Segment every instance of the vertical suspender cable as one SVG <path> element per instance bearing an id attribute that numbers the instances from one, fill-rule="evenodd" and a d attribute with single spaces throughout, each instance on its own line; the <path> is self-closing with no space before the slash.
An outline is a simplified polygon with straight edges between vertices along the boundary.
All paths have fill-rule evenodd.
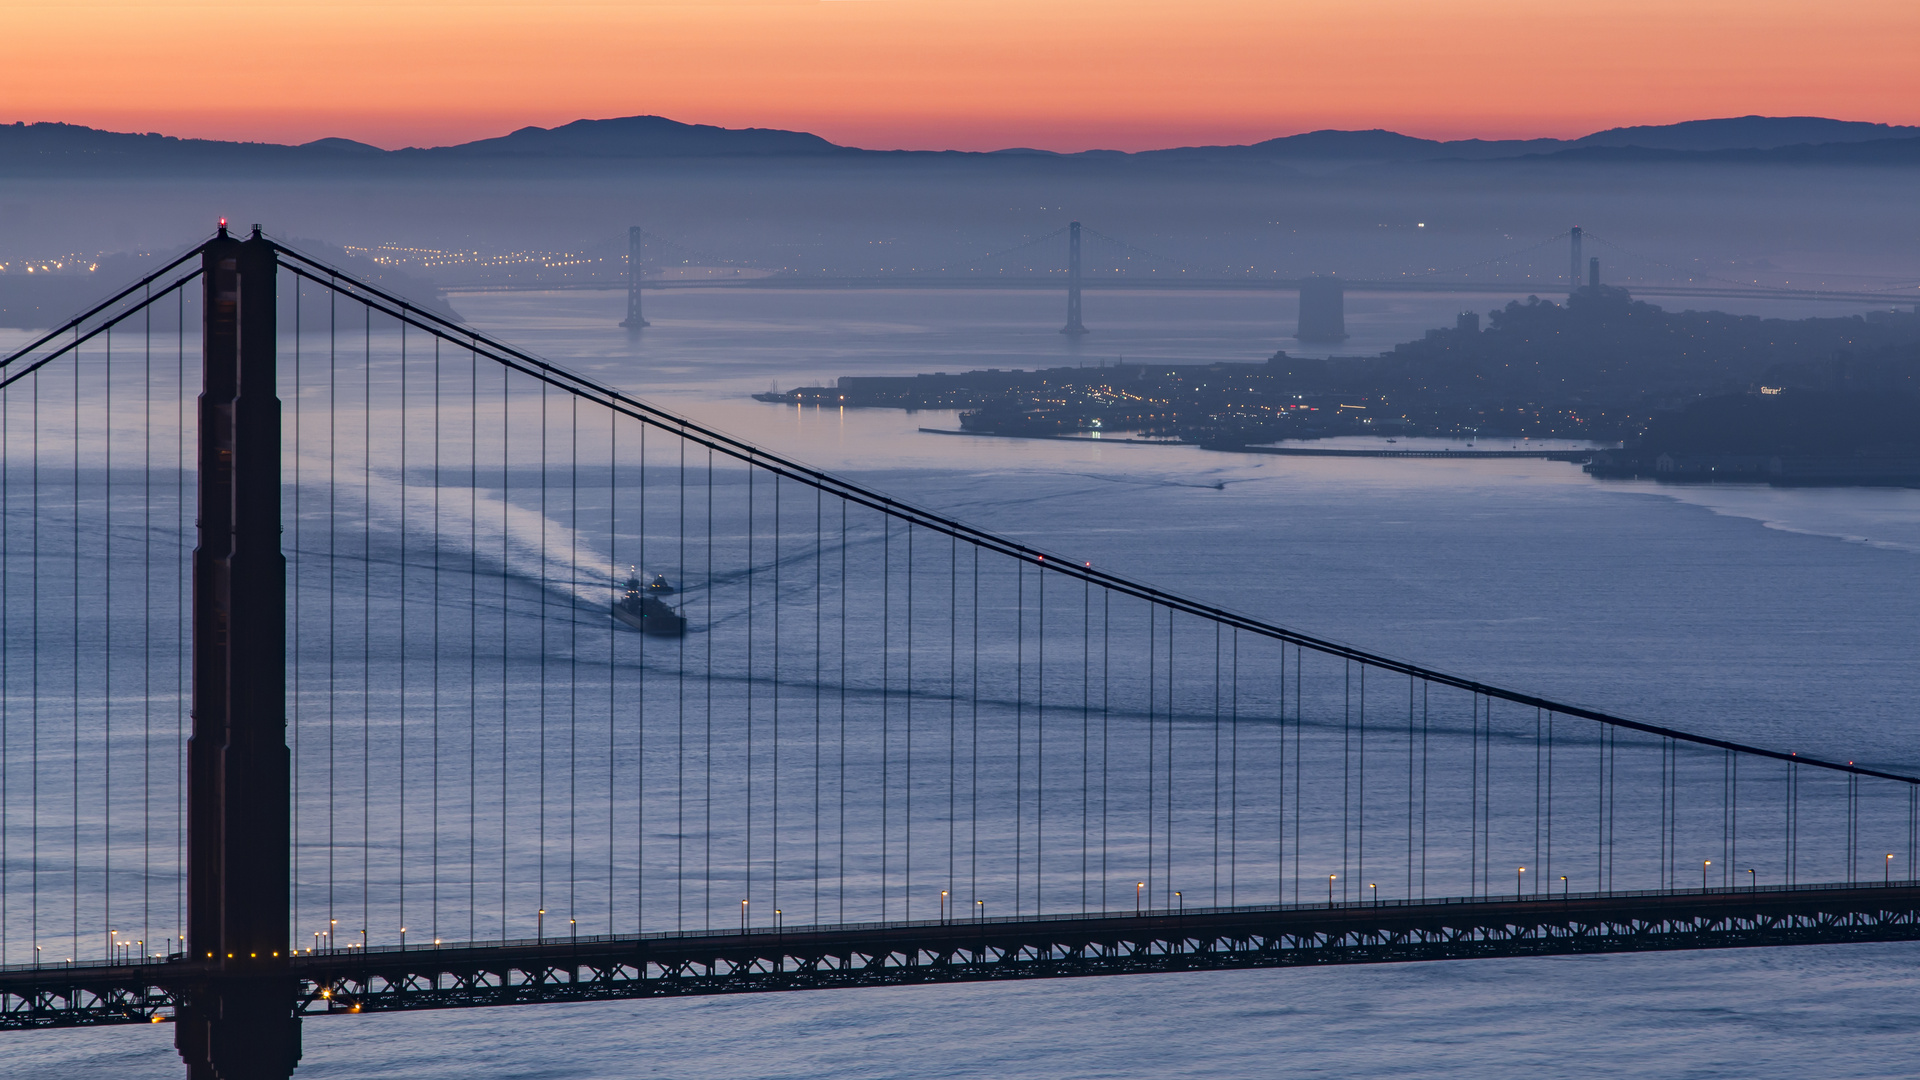
<path id="1" fill-rule="evenodd" d="M 975 545 L 972 549 L 972 585 L 970 607 L 972 626 L 972 640 L 970 656 L 970 699 L 971 721 L 970 744 L 970 897 L 978 901 L 977 865 L 978 861 L 979 786 L 979 601 L 979 548 Z"/>
<path id="2" fill-rule="evenodd" d="M 479 613 L 478 580 L 479 543 L 478 532 L 478 379 L 477 352 L 470 348 L 468 417 L 469 421 L 469 514 L 467 605 L 468 611 L 468 664 L 467 691 L 468 702 L 467 883 L 467 941 L 477 940 L 477 901 L 478 879 L 477 850 L 477 768 L 478 746 L 477 710 L 478 698 L 478 623 Z"/>
<path id="3" fill-rule="evenodd" d="M 1479 858 L 1480 774 L 1480 730 L 1479 697 L 1476 690 L 1471 699 L 1472 708 L 1471 747 L 1472 762 L 1470 778 L 1470 815 L 1469 832 L 1470 842 L 1469 855 L 1470 869 L 1469 896 L 1479 896 Z"/>
<path id="4" fill-rule="evenodd" d="M 3 869 L 10 866 L 11 805 L 10 800 L 11 754 L 11 665 L 7 645 L 11 637 L 11 596 L 10 592 L 11 540 L 11 385 L 0 385 L 0 965 L 9 960 L 10 875 Z"/>
<path id="5" fill-rule="evenodd" d="M 1229 840 L 1228 904 L 1237 907 L 1237 843 L 1238 809 L 1238 740 L 1239 731 L 1238 698 L 1238 629 L 1236 626 L 1231 637 L 1230 700 Z"/>
<path id="6" fill-rule="evenodd" d="M 772 743 L 770 849 L 771 855 L 770 878 L 770 903 L 777 915 L 781 912 L 779 896 L 780 874 L 779 866 L 780 844 L 780 752 L 781 748 L 780 711 L 781 681 L 780 617 L 781 599 L 781 501 L 782 487 L 780 474 L 774 473 L 773 510 L 774 520 L 772 562 L 772 660 L 771 699 Z"/>
<path id="7" fill-rule="evenodd" d="M 906 529 L 905 626 L 904 749 L 904 791 L 903 874 L 902 878 L 903 918 L 911 920 L 912 892 L 913 789 L 914 779 L 912 763 L 914 683 L 913 678 L 914 586 L 914 525 L 909 518 Z"/>
<path id="8" fill-rule="evenodd" d="M 884 922 L 888 915 L 888 900 L 890 841 L 891 745 L 890 679 L 892 646 L 891 607 L 891 518 L 883 513 L 880 520 L 883 527 L 882 584 L 882 611 L 880 643 L 881 669 L 881 773 L 880 800 L 880 843 L 879 918 Z"/>
<path id="9" fill-rule="evenodd" d="M 397 784 L 398 862 L 397 873 L 399 926 L 406 927 L 406 839 L 407 831 L 406 794 L 408 786 L 407 763 L 408 634 L 407 629 L 407 467 L 408 363 L 406 322 L 400 322 L 399 382 L 399 451 L 398 455 L 399 473 L 398 636 L 396 647 L 399 668 Z"/>
<path id="10" fill-rule="evenodd" d="M 430 833 L 431 839 L 430 936 L 435 942 L 440 939 L 439 860 L 441 834 L 440 759 L 440 670 L 441 648 L 440 640 L 441 464 L 441 400 L 442 396 L 441 341 L 435 336 L 433 368 L 433 416 L 431 576 L 431 695 L 430 699 L 431 749 Z"/>
<path id="11" fill-rule="evenodd" d="M 328 652 L 326 690 L 327 712 L 327 926 L 324 941 L 329 950 L 335 946 L 334 933 L 336 925 L 337 791 L 336 719 L 339 695 L 337 653 L 338 566 L 337 539 L 338 466 L 340 461 L 338 431 L 338 293 L 331 286 L 327 292 L 329 307 L 328 409 L 327 616 L 327 644 Z"/>
<path id="12" fill-rule="evenodd" d="M 703 928 L 711 929 L 712 907 L 712 765 L 713 743 L 713 652 L 716 630 L 713 618 L 713 595 L 716 588 L 713 571 L 713 541 L 714 503 L 713 450 L 709 446 L 706 467 L 706 496 L 705 503 L 706 523 L 705 610 L 706 640 L 703 652 L 705 666 L 704 727 L 703 837 L 704 841 L 703 873 L 704 879 Z"/>
<path id="13" fill-rule="evenodd" d="M 102 425 L 104 460 L 102 493 L 103 511 L 103 608 L 108 616 L 102 629 L 102 755 L 101 759 L 102 803 L 102 912 L 106 926 L 113 929 L 112 882 L 113 829 L 112 824 L 112 730 L 113 580 L 112 508 L 113 504 L 112 451 L 112 329 L 110 325 L 105 335 L 103 381 L 104 395 Z M 114 936 L 110 931 L 109 943 Z"/>
<path id="14" fill-rule="evenodd" d="M 1101 837 L 1101 910 L 1104 914 L 1109 909 L 1107 895 L 1109 876 L 1109 829 L 1108 825 L 1110 738 L 1110 695 L 1111 679 L 1110 656 L 1111 591 L 1103 587 L 1102 672 L 1102 766 L 1101 813 L 1102 820 Z"/>
<path id="15" fill-rule="evenodd" d="M 40 377 L 37 369 L 32 376 L 31 405 L 31 444 L 30 503 L 37 511 L 30 515 L 29 565 L 34 571 L 30 576 L 31 599 L 30 618 L 30 754 L 31 781 L 29 792 L 31 843 L 30 900 L 30 939 L 35 967 L 41 963 L 39 912 L 40 872 L 40 763 L 39 759 L 40 725 L 39 665 L 41 590 L 39 535 L 40 419 Z"/>
<path id="16" fill-rule="evenodd" d="M 950 535 L 949 596 L 949 734 L 948 753 L 949 775 L 948 838 L 948 882 L 947 897 L 950 916 L 958 898 L 956 889 L 957 847 L 957 659 L 958 538 Z"/>
<path id="17" fill-rule="evenodd" d="M 1012 776 L 1015 796 L 1015 848 L 1014 913 L 1017 918 L 1022 912 L 1024 873 L 1024 719 L 1024 667 L 1025 652 L 1024 559 L 1016 559 L 1016 636 L 1014 693 L 1015 703 L 1015 768 Z"/>
<path id="18" fill-rule="evenodd" d="M 683 632 L 678 640 L 676 667 L 676 776 L 675 875 L 676 931 L 684 931 L 685 840 L 686 836 L 685 805 L 685 706 L 686 684 L 685 678 L 686 636 Z M 676 577 L 682 590 L 687 588 L 686 567 L 686 438 L 677 439 L 678 455 L 676 491 L 677 501 L 676 525 L 677 529 Z M 710 623 L 706 632 L 711 633 Z"/>
<path id="19" fill-rule="evenodd" d="M 839 722 L 838 755 L 839 759 L 837 843 L 837 922 L 845 923 L 846 796 L 846 743 L 847 727 L 846 688 L 848 561 L 848 507 L 843 499 L 840 504 L 840 570 L 838 588 L 840 602 L 839 619 Z"/>
<path id="20" fill-rule="evenodd" d="M 565 579 L 568 586 L 568 768 L 568 914 L 570 927 L 576 927 L 579 913 L 577 905 L 577 831 L 578 763 L 577 750 L 578 718 L 578 594 L 579 590 L 578 521 L 579 494 L 578 477 L 578 397 L 571 397 L 569 433 L 569 559 Z"/>
<path id="21" fill-rule="evenodd" d="M 616 873 L 615 839 L 617 832 L 616 806 L 617 694 L 617 634 L 613 625 L 608 622 L 607 685 L 607 912 L 608 934 L 614 933 L 616 925 L 615 877 Z M 635 933 L 645 931 L 644 905 L 645 767 L 645 702 L 646 670 L 643 632 L 641 636 L 635 681 L 638 717 L 636 727 L 636 910 Z M 609 412 L 608 490 L 609 580 L 618 582 L 619 497 L 618 493 L 617 452 L 618 413 Z M 646 487 L 646 425 L 641 425 L 639 461 L 639 566 L 646 566 L 647 510 Z"/>
<path id="22" fill-rule="evenodd" d="M 361 874 L 362 914 L 360 929 L 363 935 L 369 929 L 371 872 L 371 719 L 372 705 L 371 682 L 373 622 L 371 615 L 373 561 L 371 555 L 371 538 L 373 511 L 371 492 L 372 376 L 371 343 L 371 306 L 364 309 L 365 318 L 363 344 L 362 484 L 363 532 L 361 557 L 362 571 L 362 622 L 361 626 L 362 656 L 361 660 L 363 721 L 361 754 L 362 828 Z"/>
<path id="23" fill-rule="evenodd" d="M 513 507 L 513 401 L 511 397 L 511 373 L 502 366 L 499 375 L 499 937 L 507 938 L 507 821 L 511 816 L 507 807 L 507 719 L 509 712 L 507 697 L 507 644 L 513 640 L 509 624 L 511 617 L 508 570 L 513 564 L 513 554 L 507 545 Z"/>
<path id="24" fill-rule="evenodd" d="M 539 565 L 538 589 L 535 595 L 538 645 L 538 738 L 537 761 L 538 774 L 537 795 L 537 885 L 535 898 L 537 909 L 544 910 L 546 906 L 547 806 L 547 724 L 548 688 L 547 683 L 548 549 L 548 383 L 541 381 L 539 388 L 540 425 L 539 430 L 539 529 L 538 533 Z"/>
<path id="25" fill-rule="evenodd" d="M 1545 779 L 1544 756 L 1545 747 L 1544 732 L 1544 715 L 1542 710 L 1536 706 L 1536 728 L 1533 742 L 1535 751 L 1534 851 L 1532 864 L 1536 871 L 1535 892 L 1539 890 L 1539 880 L 1545 873 L 1542 861 L 1543 796 Z"/>
<path id="26" fill-rule="evenodd" d="M 302 319 L 303 283 L 295 277 L 295 298 L 292 419 L 294 446 L 292 467 L 293 553 L 289 574 L 293 583 L 289 596 L 292 658 L 290 715 L 291 737 L 291 870 L 290 939 L 297 948 L 300 937 L 302 832 L 301 828 L 302 794 L 301 774 L 302 626 L 300 607 L 301 581 L 304 562 L 301 542 L 302 396 Z M 146 590 L 150 600 L 151 584 L 151 423 L 149 406 L 148 457 L 147 557 L 143 575 L 148 583 Z M 150 406 L 151 382 L 149 341 L 148 397 Z M 151 701 L 151 678 L 149 673 L 145 697 Z M 147 940 L 153 940 L 148 929 Z M 152 630 L 149 616 L 148 633 Z"/>
<path id="27" fill-rule="evenodd" d="M 1407 722 L 1407 754 L 1408 758 L 1407 801 L 1407 833 L 1406 884 L 1404 896 L 1410 899 L 1414 896 L 1414 851 L 1415 757 L 1416 753 L 1414 721 L 1415 707 L 1415 677 L 1410 674 Z"/>
<path id="28" fill-rule="evenodd" d="M 1278 740 L 1276 791 L 1276 904 L 1285 904 L 1287 796 L 1287 723 L 1286 694 L 1287 684 L 1286 645 L 1284 641 L 1279 646 L 1278 682 Z"/>
<path id="29" fill-rule="evenodd" d="M 752 898 L 753 869 L 754 771 L 754 682 L 756 674 L 754 662 L 755 571 L 755 508 L 754 487 L 755 467 L 751 459 L 746 466 L 746 538 L 745 568 L 746 590 L 745 633 L 745 765 L 743 930 L 752 910 L 744 903 Z"/>
<path id="30" fill-rule="evenodd" d="M 1166 675 L 1167 693 L 1166 756 L 1165 844 L 1163 906 L 1169 908 L 1173 907 L 1174 861 L 1174 817 L 1175 785 L 1174 744 L 1176 712 L 1175 685 L 1175 610 L 1169 606 L 1167 630 L 1167 662 Z"/>
<path id="31" fill-rule="evenodd" d="M 10 866 L 11 794 L 11 712 L 9 705 L 12 693 L 10 651 L 6 646 L 11 637 L 11 518 L 11 383 L 0 386 L 0 965 L 9 960 L 10 875 L 3 869 Z"/>
<path id="32" fill-rule="evenodd" d="M 821 832 L 822 760 L 824 589 L 824 492 L 816 487 L 814 631 L 814 656 L 813 861 L 812 867 L 813 921 L 817 926 L 821 922 L 820 890 L 823 871 L 821 863 Z"/>
<path id="33" fill-rule="evenodd" d="M 184 346 L 186 289 L 176 290 L 176 445 L 175 496 L 176 512 L 175 533 L 181 556 L 174 564 L 182 570 L 175 575 L 175 685 L 174 782 L 175 888 L 176 898 L 174 920 L 180 953 L 184 953 L 185 818 L 185 746 L 189 689 L 187 683 L 188 659 L 185 626 L 187 610 L 188 556 L 186 541 L 186 368 Z M 171 938 L 167 953 L 174 952 Z"/>
<path id="34" fill-rule="evenodd" d="M 1341 873 L 1341 895 L 1344 900 L 1351 876 L 1349 847 L 1351 836 L 1352 721 L 1352 659 L 1345 660 L 1343 675 L 1343 758 Z"/>
<path id="35" fill-rule="evenodd" d="M 69 951 L 72 956 L 80 955 L 79 911 L 80 895 L 80 763 L 81 759 L 80 712 L 81 643 L 83 636 L 80 619 L 80 559 L 81 537 L 79 515 L 81 487 L 79 452 L 81 443 L 81 359 L 77 326 L 73 368 L 73 434 L 71 482 L 72 516 L 71 558 L 72 566 L 73 635 L 71 653 L 71 703 L 69 712 L 71 829 L 70 897 L 72 922 Z"/>

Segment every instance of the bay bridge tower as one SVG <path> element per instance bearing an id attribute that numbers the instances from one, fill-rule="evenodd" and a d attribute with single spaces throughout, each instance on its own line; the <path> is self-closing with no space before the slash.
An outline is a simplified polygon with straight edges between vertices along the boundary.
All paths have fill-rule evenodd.
<path id="1" fill-rule="evenodd" d="M 1060 332 L 1071 337 L 1083 336 L 1089 332 L 1082 321 L 1082 277 L 1081 222 L 1072 220 L 1069 230 L 1067 321 Z"/>
<path id="2" fill-rule="evenodd" d="M 629 228 L 628 286 L 629 290 L 626 317 L 620 325 L 630 329 L 644 328 L 650 325 L 643 317 L 641 291 L 643 236 L 643 230 L 636 225 Z"/>
<path id="3" fill-rule="evenodd" d="M 1329 277 L 1311 277 L 1300 281 L 1298 319 L 1296 339 L 1303 342 L 1336 343 L 1348 338 L 1344 323 L 1344 286 L 1340 280 Z"/>

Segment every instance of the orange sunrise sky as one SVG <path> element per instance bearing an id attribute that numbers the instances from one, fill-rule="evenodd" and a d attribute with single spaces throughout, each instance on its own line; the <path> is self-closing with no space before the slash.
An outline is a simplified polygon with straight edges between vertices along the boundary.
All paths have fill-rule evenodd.
<path id="1" fill-rule="evenodd" d="M 1430 137 L 1574 136 L 1604 127 L 1756 113 L 1920 124 L 1920 4 L 1912 0 L 1621 0 L 1547 3 L 1510 0 L 637 0 L 609 3 L 424 0 L 205 0 L 199 3 L 0 0 L 0 122 L 58 120 L 120 130 L 286 142 L 338 135 L 386 146 L 437 145 L 589 117 L 656 114 L 690 122 L 803 129 L 842 143 L 872 147 L 985 149 L 1021 145 L 1067 150 L 1249 141 L 1323 127 L 1385 127 Z"/>

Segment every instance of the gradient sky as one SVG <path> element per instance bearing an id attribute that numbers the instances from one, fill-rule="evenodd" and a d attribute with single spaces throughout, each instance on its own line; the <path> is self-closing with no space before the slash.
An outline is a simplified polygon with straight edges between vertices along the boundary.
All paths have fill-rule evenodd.
<path id="1" fill-rule="evenodd" d="M 386 146 L 437 145 L 582 118 L 655 113 L 690 122 L 806 129 L 843 143 L 873 147 L 986 149 L 1021 145 L 1063 150 L 1249 141 L 1323 127 L 1384 127 L 1433 137 L 1571 136 L 1610 126 L 1756 113 L 1920 123 L 1920 3 L 1915 0 L 1078 0 L 629 0 L 613 3 L 488 0 L 57 0 L 0 0 L 0 121 L 59 120 L 117 129 L 279 142 L 338 135 Z"/>

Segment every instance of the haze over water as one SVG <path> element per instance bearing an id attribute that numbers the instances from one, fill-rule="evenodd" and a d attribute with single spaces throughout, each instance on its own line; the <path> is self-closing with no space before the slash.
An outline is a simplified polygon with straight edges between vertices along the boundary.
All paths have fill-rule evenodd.
<path id="1" fill-rule="evenodd" d="M 1174 295 L 1088 305 L 1094 336 L 1075 346 L 1053 333 L 1060 309 L 1054 295 L 649 294 L 651 328 L 636 342 L 614 327 L 620 299 L 609 294 L 456 295 L 462 314 L 498 336 L 730 432 L 970 522 L 1291 627 L 1498 683 L 1716 735 L 1911 771 L 1920 623 L 1911 612 L 1920 553 L 1920 491 L 1685 488 L 1594 481 L 1561 463 L 1278 459 L 1160 446 L 1115 446 L 919 435 L 917 427 L 955 427 L 951 414 L 802 410 L 747 401 L 745 392 L 847 374 L 1044 366 L 1113 357 L 1253 361 L 1290 345 L 1291 314 L 1261 296 Z M 1920 1017 L 1920 946 L 1879 945 L 1239 972 L 310 1019 L 300 1075 L 350 1077 L 1123 1077 L 1268 1075 L 1875 1077 L 1908 1076 Z M 15 1034 L 0 1043 L 0 1071 L 11 1077 L 176 1077 L 179 1069 L 167 1027 Z M 1453 298 L 1396 314 L 1349 316 L 1358 353 L 1450 321 Z"/>

